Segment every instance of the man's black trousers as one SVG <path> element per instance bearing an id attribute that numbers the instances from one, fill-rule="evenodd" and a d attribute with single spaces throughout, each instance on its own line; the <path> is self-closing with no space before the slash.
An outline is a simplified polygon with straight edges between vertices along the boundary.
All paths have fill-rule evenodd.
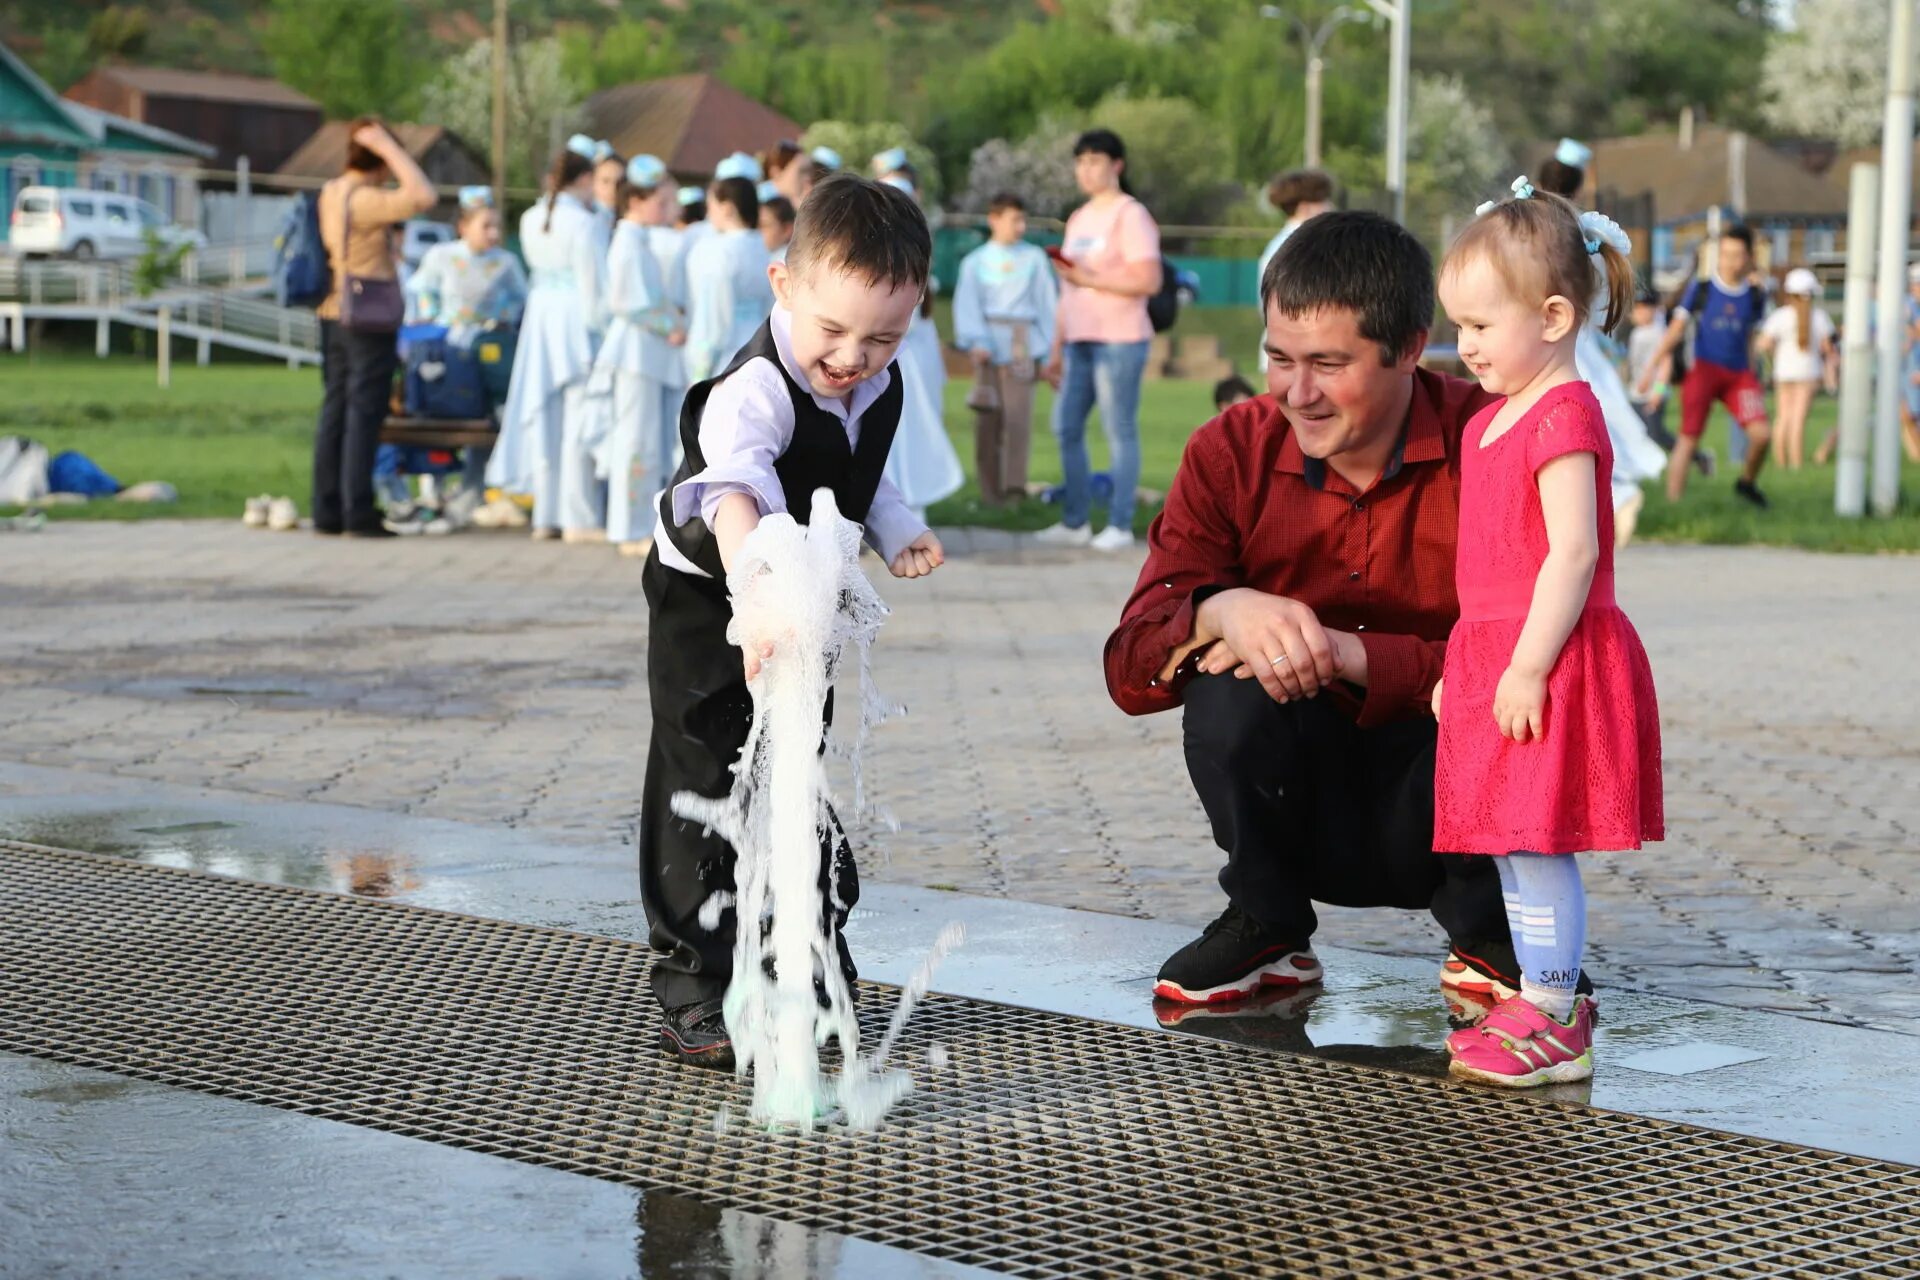
<path id="1" fill-rule="evenodd" d="M 1184 745 L 1190 776 L 1228 862 L 1219 879 L 1232 903 L 1290 941 L 1306 944 L 1318 926 L 1313 902 L 1355 907 L 1387 906 L 1429 909 L 1456 949 L 1517 980 L 1518 972 L 1493 859 L 1432 852 L 1436 723 L 1425 716 L 1361 730 L 1324 695 L 1281 705 L 1270 699 L 1257 680 L 1199 676 L 1184 689 Z"/>

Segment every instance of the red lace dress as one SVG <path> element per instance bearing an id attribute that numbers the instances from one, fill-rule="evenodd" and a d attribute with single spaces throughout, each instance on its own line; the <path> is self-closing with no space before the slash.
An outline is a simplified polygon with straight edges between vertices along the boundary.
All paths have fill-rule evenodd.
<path id="1" fill-rule="evenodd" d="M 1585 381 L 1553 388 L 1505 434 L 1481 448 L 1481 441 L 1502 401 L 1485 407 L 1464 429 L 1456 583 L 1462 613 L 1448 640 L 1436 769 L 1435 849 L 1443 852 L 1501 854 L 1517 851 L 1556 853 L 1635 848 L 1664 834 L 1659 723 L 1650 665 L 1637 633 L 1615 602 L 1610 477 L 1612 457 L 1601 409 Z M 1549 675 L 1542 738 L 1521 745 L 1503 737 L 1491 714 L 1496 685 L 1509 665 L 1548 545 L 1535 472 L 1553 458 L 1579 450 L 1595 454 L 1599 556 L 1588 600 Z"/>

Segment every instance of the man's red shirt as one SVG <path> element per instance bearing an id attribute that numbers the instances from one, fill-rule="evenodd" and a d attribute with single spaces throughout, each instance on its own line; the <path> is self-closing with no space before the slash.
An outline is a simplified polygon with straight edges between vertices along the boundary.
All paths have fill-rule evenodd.
<path id="1" fill-rule="evenodd" d="M 1366 649 L 1369 681 L 1364 691 L 1337 684 L 1333 693 L 1365 727 L 1427 711 L 1433 685 L 1441 675 L 1446 638 L 1458 616 L 1454 571 L 1462 429 L 1491 398 L 1472 382 L 1418 368 L 1401 445 L 1380 477 L 1361 493 L 1320 460 L 1307 458 L 1270 394 L 1230 408 L 1198 430 L 1189 441 L 1163 510 L 1150 527 L 1148 560 L 1105 650 L 1106 675 L 1112 699 L 1128 714 L 1145 714 L 1176 707 L 1199 655 L 1189 659 L 1167 683 L 1156 678 L 1173 650 L 1190 639 L 1198 603 L 1221 589 L 1245 587 L 1302 601 L 1330 628 L 1357 633 Z"/>

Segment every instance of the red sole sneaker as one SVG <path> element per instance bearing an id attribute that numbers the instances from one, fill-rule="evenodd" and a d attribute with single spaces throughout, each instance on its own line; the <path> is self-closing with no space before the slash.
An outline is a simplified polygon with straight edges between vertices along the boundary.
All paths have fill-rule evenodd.
<path id="1" fill-rule="evenodd" d="M 1231 983 L 1200 989 L 1189 989 L 1169 980 L 1158 980 L 1152 991 L 1156 998 L 1191 1005 L 1207 1005 L 1242 1000 L 1254 992 L 1266 987 L 1295 988 L 1317 984 L 1323 980 L 1324 969 L 1311 951 L 1289 952 L 1273 962 L 1262 965 Z"/>

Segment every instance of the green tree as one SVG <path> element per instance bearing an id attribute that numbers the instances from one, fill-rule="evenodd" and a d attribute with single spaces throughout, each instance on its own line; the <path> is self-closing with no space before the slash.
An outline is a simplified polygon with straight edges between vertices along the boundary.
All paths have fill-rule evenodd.
<path id="1" fill-rule="evenodd" d="M 279 79 L 318 101 L 329 118 L 347 118 L 364 113 L 378 113 L 390 119 L 406 119 L 414 112 L 425 75 L 425 66 L 415 52 L 421 42 L 415 18 L 399 0 L 273 0 L 262 42 Z"/>
<path id="2" fill-rule="evenodd" d="M 564 56 L 559 39 L 549 37 L 510 44 L 507 81 L 507 183 L 518 188 L 535 187 L 549 165 L 555 141 L 566 137 L 579 123 L 580 88 L 563 68 Z M 493 95 L 491 40 L 481 40 L 447 59 L 422 92 L 422 117 L 440 123 L 483 151 L 490 150 Z"/>
<path id="3" fill-rule="evenodd" d="M 897 146 L 906 149 L 910 161 L 920 176 L 919 195 L 922 204 L 930 212 L 937 208 L 943 187 L 933 153 L 899 122 L 857 122 L 819 119 L 806 128 L 799 141 L 807 149 L 825 145 L 839 153 L 848 170 L 868 175 L 871 157 Z"/>
<path id="4" fill-rule="evenodd" d="M 679 74 L 692 68 L 671 30 L 644 22 L 623 20 L 599 32 L 582 26 L 569 29 L 560 37 L 563 69 L 583 97 L 610 87 Z"/>
<path id="5" fill-rule="evenodd" d="M 1133 97 L 1115 93 L 1097 103 L 1088 116 L 1088 124 L 1111 129 L 1122 138 L 1128 153 L 1126 177 L 1134 192 L 1161 224 L 1194 224 L 1211 222 L 1242 193 L 1240 187 L 1228 180 L 1228 145 L 1197 105 L 1183 98 Z M 1070 154 L 1061 155 L 1062 166 L 1071 164 Z"/>

